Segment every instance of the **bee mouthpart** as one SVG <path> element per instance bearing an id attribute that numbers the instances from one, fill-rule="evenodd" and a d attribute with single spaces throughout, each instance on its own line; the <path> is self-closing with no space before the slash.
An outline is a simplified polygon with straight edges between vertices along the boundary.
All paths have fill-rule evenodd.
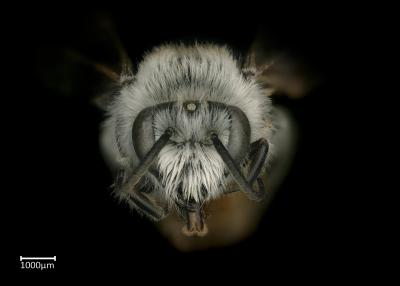
<path id="1" fill-rule="evenodd" d="M 207 225 L 202 222 L 201 222 L 196 218 L 194 213 L 189 213 L 188 216 L 188 220 L 187 225 L 184 225 L 182 229 L 182 233 L 187 236 L 196 236 L 203 237 L 207 235 L 208 231 Z"/>
<path id="2" fill-rule="evenodd" d="M 184 235 L 191 236 L 198 236 L 202 237 L 206 235 L 208 233 L 208 229 L 205 223 L 204 222 L 204 213 L 201 207 L 197 204 L 195 208 L 188 208 L 185 210 L 187 223 L 183 226 L 182 231 Z"/>

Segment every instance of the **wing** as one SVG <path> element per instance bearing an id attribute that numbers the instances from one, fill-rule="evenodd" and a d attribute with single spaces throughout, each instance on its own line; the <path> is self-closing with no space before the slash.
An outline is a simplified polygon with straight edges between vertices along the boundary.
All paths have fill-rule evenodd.
<path id="1" fill-rule="evenodd" d="M 304 96 L 314 88 L 321 80 L 315 71 L 308 67 L 304 59 L 300 56 L 290 52 L 284 48 L 278 48 L 278 44 L 274 42 L 273 37 L 269 35 L 267 31 L 259 31 L 250 48 L 245 65 L 245 69 L 253 76 L 255 77 L 257 81 L 263 85 L 274 89 L 276 94 L 283 94 L 293 98 L 298 98 Z"/>
<path id="2" fill-rule="evenodd" d="M 110 17 L 106 14 L 98 13 L 92 16 L 86 22 L 86 26 L 80 29 L 72 30 L 73 35 L 69 37 L 62 35 L 59 37 L 68 38 L 56 44 L 48 44 L 41 47 L 37 52 L 36 67 L 38 78 L 45 86 L 56 94 L 63 96 L 78 96 L 94 102 L 98 106 L 103 109 L 109 103 L 116 91 L 124 81 L 132 78 L 132 65 L 120 41 L 115 27 Z"/>

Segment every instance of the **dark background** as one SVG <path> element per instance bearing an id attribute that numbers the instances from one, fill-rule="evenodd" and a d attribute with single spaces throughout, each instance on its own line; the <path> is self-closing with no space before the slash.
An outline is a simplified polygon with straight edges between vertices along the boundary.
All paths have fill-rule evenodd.
<path id="1" fill-rule="evenodd" d="M 353 147 L 350 138 L 357 132 L 357 124 L 347 121 L 351 113 L 345 107 L 356 98 L 352 84 L 358 81 L 356 74 L 360 68 L 357 62 L 361 57 L 365 28 L 351 10 L 329 7 L 315 11 L 313 7 L 271 7 L 266 2 L 265 7 L 256 6 L 199 7 L 195 6 L 180 10 L 159 8 L 156 13 L 150 8 L 106 7 L 102 9 L 82 9 L 78 6 L 40 7 L 29 7 L 15 15 L 5 28 L 10 39 L 5 46 L 11 49 L 12 56 L 2 59 L 11 65 L 7 72 L 11 77 L 4 87 L 6 99 L 9 105 L 3 105 L 3 114 L 7 121 L 5 154 L 8 161 L 4 189 L 7 199 L 3 203 L 5 207 L 7 250 L 12 256 L 7 262 L 15 270 L 19 270 L 18 256 L 57 256 L 56 273 L 93 273 L 115 271 L 133 279 L 147 271 L 157 274 L 164 273 L 167 281 L 188 275 L 198 281 L 209 281 L 208 272 L 253 278 L 279 270 L 282 276 L 323 274 L 327 280 L 341 273 L 354 272 L 366 255 L 360 230 L 365 220 L 358 208 L 362 198 L 355 205 L 353 200 L 358 194 L 358 188 L 351 178 L 358 170 L 345 158 Z M 83 30 L 96 10 L 105 11 L 113 19 L 123 43 L 134 61 L 139 60 L 144 52 L 155 45 L 168 41 L 199 39 L 228 44 L 238 51 L 246 51 L 260 29 L 279 48 L 289 51 L 306 62 L 309 68 L 324 80 L 305 97 L 297 100 L 282 98 L 276 100 L 291 110 L 299 126 L 300 140 L 293 167 L 286 181 L 274 199 L 256 233 L 248 239 L 235 246 L 194 253 L 181 253 L 173 249 L 158 233 L 154 226 L 114 200 L 108 187 L 113 181 L 99 153 L 98 131 L 103 115 L 83 96 L 64 97 L 45 87 L 39 67 L 43 54 L 50 47 L 78 47 L 82 43 L 87 43 Z"/>

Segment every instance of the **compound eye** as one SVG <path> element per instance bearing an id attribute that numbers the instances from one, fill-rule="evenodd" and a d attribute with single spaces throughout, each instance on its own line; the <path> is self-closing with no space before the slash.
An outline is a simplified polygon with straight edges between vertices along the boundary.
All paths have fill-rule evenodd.
<path id="1" fill-rule="evenodd" d="M 247 117 L 242 110 L 238 108 L 233 106 L 229 106 L 228 109 L 231 115 L 231 126 L 228 144 L 227 149 L 231 155 L 235 162 L 235 163 L 239 165 L 249 152 L 250 143 L 251 131 L 250 125 Z"/>
<path id="2" fill-rule="evenodd" d="M 162 110 L 172 109 L 174 105 L 173 102 L 167 102 L 151 107 L 146 108 L 141 111 L 136 118 L 133 124 L 132 131 L 132 140 L 135 151 L 139 159 L 143 159 L 147 153 L 148 153 L 155 143 L 155 137 L 153 125 L 154 118 L 154 114 Z"/>
<path id="3" fill-rule="evenodd" d="M 139 159 L 143 159 L 145 155 L 149 152 L 153 145 L 154 145 L 155 141 L 153 130 L 153 115 L 156 110 L 152 107 L 143 110 L 139 113 L 134 122 L 132 130 L 132 139 L 134 148 L 137 155 Z"/>
<path id="4" fill-rule="evenodd" d="M 215 108 L 227 111 L 229 115 L 231 123 L 229 137 L 227 145 L 225 146 L 234 160 L 237 165 L 241 163 L 248 153 L 250 148 L 251 127 L 248 118 L 240 108 L 234 106 L 230 106 L 220 103 L 214 102 L 210 102 L 209 104 L 211 108 Z"/>

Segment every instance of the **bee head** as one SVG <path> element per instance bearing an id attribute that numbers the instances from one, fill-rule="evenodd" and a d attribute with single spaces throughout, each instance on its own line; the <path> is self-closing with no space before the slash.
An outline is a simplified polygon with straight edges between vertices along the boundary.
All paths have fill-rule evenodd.
<path id="1" fill-rule="evenodd" d="M 157 220 L 162 219 L 171 207 L 175 207 L 188 221 L 187 230 L 190 232 L 203 230 L 203 204 L 228 192 L 242 190 L 252 199 L 259 200 L 264 192 L 252 190 L 266 161 L 266 141 L 272 134 L 273 130 L 269 127 L 271 104 L 268 95 L 270 91 L 243 75 L 239 62 L 226 47 L 196 44 L 192 46 L 176 45 L 161 46 L 155 49 L 143 59 L 131 81 L 121 87 L 108 109 L 110 116 L 105 125 L 103 143 L 113 169 L 122 170 L 121 189 L 118 193 L 139 211 L 146 210 L 151 218 Z M 255 152 L 250 151 L 255 145 L 259 151 Z M 263 189 L 257 180 L 258 190 Z"/>

